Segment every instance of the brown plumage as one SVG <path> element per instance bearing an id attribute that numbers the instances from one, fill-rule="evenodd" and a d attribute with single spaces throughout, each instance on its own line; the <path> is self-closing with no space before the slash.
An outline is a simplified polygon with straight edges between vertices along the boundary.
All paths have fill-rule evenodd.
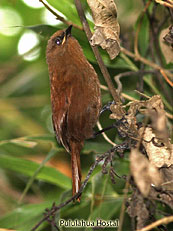
<path id="1" fill-rule="evenodd" d="M 77 40 L 71 36 L 71 31 L 72 25 L 65 30 L 66 31 L 61 30 L 52 35 L 48 42 L 46 54 L 49 72 L 51 88 L 51 98 L 53 122 L 57 139 L 71 155 L 72 175 L 73 195 L 78 192 L 81 184 L 80 152 L 84 144 L 84 140 L 90 138 L 93 134 L 93 130 L 98 118 L 101 105 L 99 83 L 97 75 L 93 67 L 89 63 L 85 57 L 81 48 Z"/>

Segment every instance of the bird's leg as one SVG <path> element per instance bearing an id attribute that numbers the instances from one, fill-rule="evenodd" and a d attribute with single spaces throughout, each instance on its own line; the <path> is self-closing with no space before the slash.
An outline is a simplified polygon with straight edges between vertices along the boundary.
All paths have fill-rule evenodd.
<path id="1" fill-rule="evenodd" d="M 104 132 L 116 127 L 115 124 L 115 123 L 110 126 L 102 129 L 98 131 L 93 134 L 93 138 L 94 138 L 98 135 L 99 135 Z"/>
<path id="2" fill-rule="evenodd" d="M 106 110 L 111 111 L 110 108 L 111 105 L 116 103 L 113 101 L 111 102 L 109 102 L 105 105 L 103 107 L 100 112 L 100 116 L 104 111 L 108 111 Z"/>
<path id="3" fill-rule="evenodd" d="M 111 126 L 104 128 L 103 129 L 98 131 L 93 134 L 93 138 L 94 138 L 98 135 L 99 135 L 104 132 L 113 128 L 115 128 L 115 124 L 112 124 Z M 111 105 L 116 103 L 114 101 L 110 101 L 112 102 L 109 102 L 105 105 L 103 107 L 100 112 L 100 115 L 104 112 L 108 110 L 109 111 L 111 111 L 110 108 Z"/>

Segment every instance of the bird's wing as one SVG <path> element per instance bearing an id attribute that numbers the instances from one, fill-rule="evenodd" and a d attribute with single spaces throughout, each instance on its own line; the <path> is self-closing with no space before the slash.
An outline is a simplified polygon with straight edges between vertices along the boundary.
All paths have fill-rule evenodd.
<path id="1" fill-rule="evenodd" d="M 61 142 L 68 152 L 70 152 L 70 147 L 67 130 L 67 116 L 69 105 L 68 95 L 67 92 L 69 88 L 68 86 L 63 85 L 63 88 L 61 85 L 57 86 L 52 80 L 51 87 L 51 94 L 52 112 L 52 119 L 55 132 L 58 142 Z"/>
<path id="2" fill-rule="evenodd" d="M 71 84 L 74 86 L 71 90 L 71 96 L 70 103 L 68 111 L 68 117 L 67 115 L 68 120 L 69 130 L 68 128 L 70 134 L 72 134 L 74 139 L 79 141 L 83 141 L 83 140 L 92 136 L 93 132 L 93 128 L 95 125 L 98 118 L 99 110 L 98 104 L 100 104 L 97 91 L 99 91 L 98 86 L 95 81 L 91 79 L 90 76 L 87 76 L 83 69 L 73 77 L 74 82 Z M 89 81 L 93 81 L 94 82 L 89 82 Z"/>
<path id="3" fill-rule="evenodd" d="M 90 79 L 83 70 L 79 70 L 78 72 L 68 69 L 64 76 L 64 81 L 60 81 L 58 86 L 51 84 L 51 96 L 53 117 L 53 121 L 56 133 L 57 139 L 63 144 L 67 151 L 70 151 L 70 141 L 75 140 L 78 142 L 83 142 L 87 138 L 91 137 L 93 132 L 93 127 L 95 124 L 98 117 L 99 111 L 98 103 L 100 105 L 98 92 L 99 90 L 98 84 L 96 84 L 95 80 Z M 94 82 L 88 82 L 92 80 Z"/>

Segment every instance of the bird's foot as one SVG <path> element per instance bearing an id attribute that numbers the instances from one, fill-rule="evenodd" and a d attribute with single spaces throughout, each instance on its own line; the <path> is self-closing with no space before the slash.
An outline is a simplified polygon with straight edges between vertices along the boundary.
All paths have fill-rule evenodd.
<path id="1" fill-rule="evenodd" d="M 100 116 L 104 111 L 108 111 L 106 110 L 111 111 L 110 108 L 111 105 L 116 103 L 114 101 L 110 101 L 112 102 L 109 102 L 105 105 L 103 107 L 100 112 Z"/>

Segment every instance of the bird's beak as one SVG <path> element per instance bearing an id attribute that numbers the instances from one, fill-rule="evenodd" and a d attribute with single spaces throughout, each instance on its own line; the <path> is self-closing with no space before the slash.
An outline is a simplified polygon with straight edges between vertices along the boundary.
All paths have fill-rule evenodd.
<path id="1" fill-rule="evenodd" d="M 62 41 L 62 46 L 64 44 L 67 39 L 71 34 L 72 25 L 71 25 L 65 30 L 64 35 L 64 37 Z"/>
<path id="2" fill-rule="evenodd" d="M 66 29 L 65 34 L 66 38 L 70 36 L 71 35 L 72 25 L 71 25 Z"/>
<path id="3" fill-rule="evenodd" d="M 72 25 L 71 25 L 65 30 L 64 35 L 64 37 L 62 42 L 62 46 L 70 35 L 71 36 Z"/>

